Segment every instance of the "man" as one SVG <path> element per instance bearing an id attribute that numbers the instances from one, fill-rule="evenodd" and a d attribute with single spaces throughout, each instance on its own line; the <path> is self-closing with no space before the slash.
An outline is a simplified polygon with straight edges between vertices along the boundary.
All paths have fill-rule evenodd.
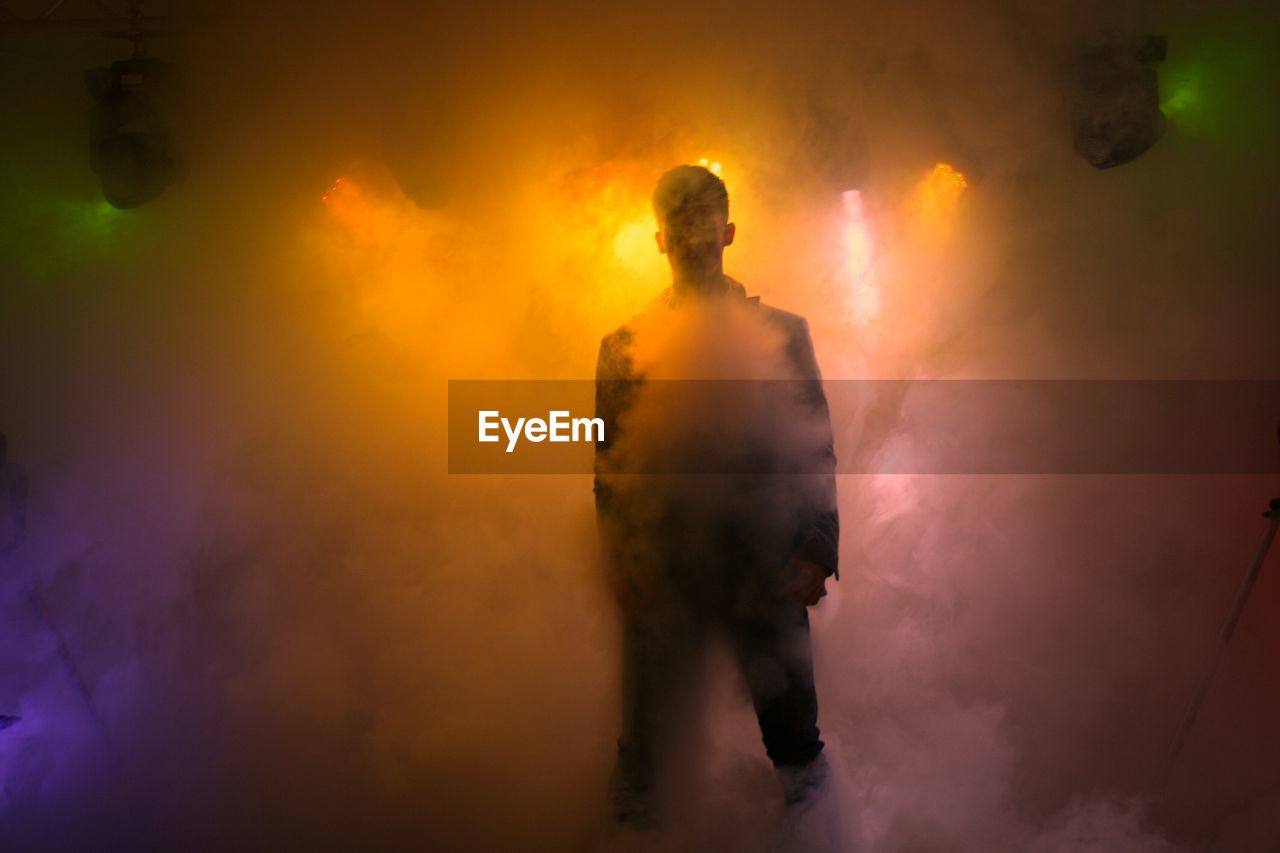
<path id="1" fill-rule="evenodd" d="M 669 260 L 673 283 L 646 312 L 602 339 L 596 377 L 597 416 L 605 420 L 605 438 L 597 444 L 595 490 L 599 526 L 623 623 L 622 727 L 610 797 L 618 821 L 644 827 L 655 819 L 654 795 L 665 755 L 682 733 L 678 708 L 703 639 L 714 630 L 725 634 L 749 686 L 767 755 L 777 769 L 789 807 L 811 800 L 828 775 L 819 735 L 807 611 L 826 594 L 826 579 L 837 574 L 838 527 L 830 421 L 806 320 L 760 303 L 723 271 L 723 251 L 735 238 L 725 185 L 702 167 L 680 166 L 662 176 L 653 195 L 658 248 Z M 691 375 L 732 382 L 663 382 Z"/>

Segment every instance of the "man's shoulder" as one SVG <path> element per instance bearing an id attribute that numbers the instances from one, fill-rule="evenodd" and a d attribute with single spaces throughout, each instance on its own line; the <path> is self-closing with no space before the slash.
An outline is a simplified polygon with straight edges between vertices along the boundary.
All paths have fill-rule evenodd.
<path id="1" fill-rule="evenodd" d="M 633 321 L 629 321 L 609 332 L 604 335 L 601 342 L 601 352 L 617 352 L 629 346 L 634 337 Z"/>
<path id="2" fill-rule="evenodd" d="M 783 336 L 785 341 L 784 348 L 791 362 L 804 377 L 820 379 L 820 370 L 816 362 L 813 343 L 806 318 L 799 314 L 781 309 L 761 303 L 760 308 L 764 315 L 766 323 L 779 331 Z"/>
<path id="3" fill-rule="evenodd" d="M 602 343 L 605 349 L 614 349 L 627 346 L 634 340 L 636 329 L 647 322 L 652 322 L 655 313 L 670 307 L 673 291 L 669 286 L 656 295 L 647 305 L 643 311 L 630 318 L 627 322 L 614 329 L 603 336 Z"/>
<path id="4" fill-rule="evenodd" d="M 759 308 L 766 321 L 780 328 L 794 336 L 807 334 L 809 326 L 805 316 L 760 302 Z"/>
<path id="5" fill-rule="evenodd" d="M 746 303 L 753 306 L 759 311 L 766 321 L 789 332 L 806 332 L 808 328 L 807 320 L 801 315 L 774 306 L 764 302 L 759 295 L 747 296 L 745 285 L 733 277 L 726 275 L 726 279 L 733 291 Z"/>
<path id="6" fill-rule="evenodd" d="M 604 335 L 601 342 L 597 364 L 597 379 L 607 376 L 614 378 L 624 378 L 629 376 L 632 370 L 630 353 L 635 337 L 636 317 Z"/>

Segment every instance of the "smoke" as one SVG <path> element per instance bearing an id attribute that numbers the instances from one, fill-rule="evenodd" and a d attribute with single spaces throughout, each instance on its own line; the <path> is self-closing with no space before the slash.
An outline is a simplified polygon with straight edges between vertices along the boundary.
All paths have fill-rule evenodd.
<path id="1" fill-rule="evenodd" d="M 668 282 L 653 240 L 647 194 L 666 167 L 707 157 L 722 163 L 738 235 L 725 269 L 765 302 L 807 316 L 826 378 L 1274 378 L 1276 222 L 1275 13 L 1259 4 L 913 3 L 761 6 L 710 2 L 601 10 L 590 16 L 567 6 L 470 8 L 388 3 L 331 11 L 299 4 L 151 5 L 184 25 L 149 48 L 179 68 L 182 178 L 155 202 L 128 213 L 103 208 L 86 155 L 89 104 L 78 75 L 123 54 L 117 42 L 62 34 L 3 37 L 0 103 L 20 132 L 5 135 L 0 223 L 0 426 L 32 483 L 29 543 L 0 569 L 0 711 L 23 719 L 0 733 L 0 845 L 8 849 L 287 848 L 600 849 L 617 711 L 617 623 L 599 572 L 589 477 L 450 477 L 444 419 L 448 378 L 590 378 L 601 335 L 639 313 Z M 1273 481 L 1242 477 L 911 477 L 841 476 L 842 579 L 812 613 L 821 719 L 850 832 L 869 850 L 1248 850 L 1274 843 L 1274 611 L 1278 589 L 1265 572 L 1184 756 L 1170 772 L 1164 758 L 1259 529 Z M 1167 135 L 1133 164 L 1099 173 L 1071 153 L 1069 60 L 1080 46 L 1115 32 L 1169 35 Z M 780 818 L 753 719 L 731 667 L 712 667 L 703 781 L 682 800 L 685 818 L 655 844 L 753 850 Z M 835 413 L 837 455 L 874 436 L 884 454 L 910 451 L 912 401 L 868 401 L 864 410 Z M 25 593 L 35 582 L 47 606 L 42 617 Z"/>

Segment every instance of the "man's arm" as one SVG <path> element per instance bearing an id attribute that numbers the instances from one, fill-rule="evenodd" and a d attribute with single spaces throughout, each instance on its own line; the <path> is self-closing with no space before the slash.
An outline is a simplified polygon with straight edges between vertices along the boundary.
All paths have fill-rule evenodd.
<path id="1" fill-rule="evenodd" d="M 609 375 L 610 347 L 610 338 L 607 336 L 602 339 L 598 354 L 595 375 L 595 405 L 594 416 L 603 419 L 605 428 L 595 444 L 593 467 L 593 490 L 598 519 L 611 505 L 612 492 L 602 479 L 602 471 L 606 468 L 605 461 L 612 439 L 611 417 L 613 406 L 610 393 L 607 389 L 611 380 Z"/>
<path id="2" fill-rule="evenodd" d="M 814 435 L 806 448 L 808 458 L 804 459 L 803 474 L 806 478 L 806 492 L 810 497 L 809 510 L 802 528 L 802 538 L 796 556 L 819 566 L 827 576 L 834 576 L 838 581 L 839 533 L 839 519 L 835 476 L 836 462 L 829 410 L 807 323 L 803 318 L 797 318 L 790 345 L 790 358 L 802 381 L 802 402 L 811 421 L 806 434 Z"/>
<path id="3" fill-rule="evenodd" d="M 595 383 L 595 417 L 602 419 L 605 425 L 601 438 L 597 440 L 595 448 L 593 489 L 597 516 L 597 524 L 611 572 L 617 572 L 622 520 L 617 495 L 610 480 L 616 475 L 611 454 L 618 441 L 618 424 L 620 415 L 629 403 L 634 384 L 624 350 L 629 339 L 625 328 L 602 338 L 597 361 Z"/>
<path id="4" fill-rule="evenodd" d="M 595 377 L 595 417 L 603 420 L 605 427 L 600 438 L 596 441 L 593 467 L 594 473 L 593 488 L 598 516 L 602 516 L 612 511 L 614 494 L 606 479 L 609 468 L 609 454 L 616 441 L 617 420 L 622 403 L 621 396 L 623 389 L 622 375 L 623 367 L 618 350 L 618 338 L 620 333 L 615 332 L 602 338 L 598 354 Z"/>

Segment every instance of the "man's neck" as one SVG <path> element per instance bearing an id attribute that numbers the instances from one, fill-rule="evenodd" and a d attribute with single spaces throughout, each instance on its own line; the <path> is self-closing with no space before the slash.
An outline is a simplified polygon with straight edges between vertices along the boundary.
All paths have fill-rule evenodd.
<path id="1" fill-rule="evenodd" d="M 728 287 L 721 260 L 717 258 L 715 262 L 695 270 L 672 267 L 672 286 L 675 293 L 680 296 L 702 296 L 717 295 L 726 291 Z"/>

